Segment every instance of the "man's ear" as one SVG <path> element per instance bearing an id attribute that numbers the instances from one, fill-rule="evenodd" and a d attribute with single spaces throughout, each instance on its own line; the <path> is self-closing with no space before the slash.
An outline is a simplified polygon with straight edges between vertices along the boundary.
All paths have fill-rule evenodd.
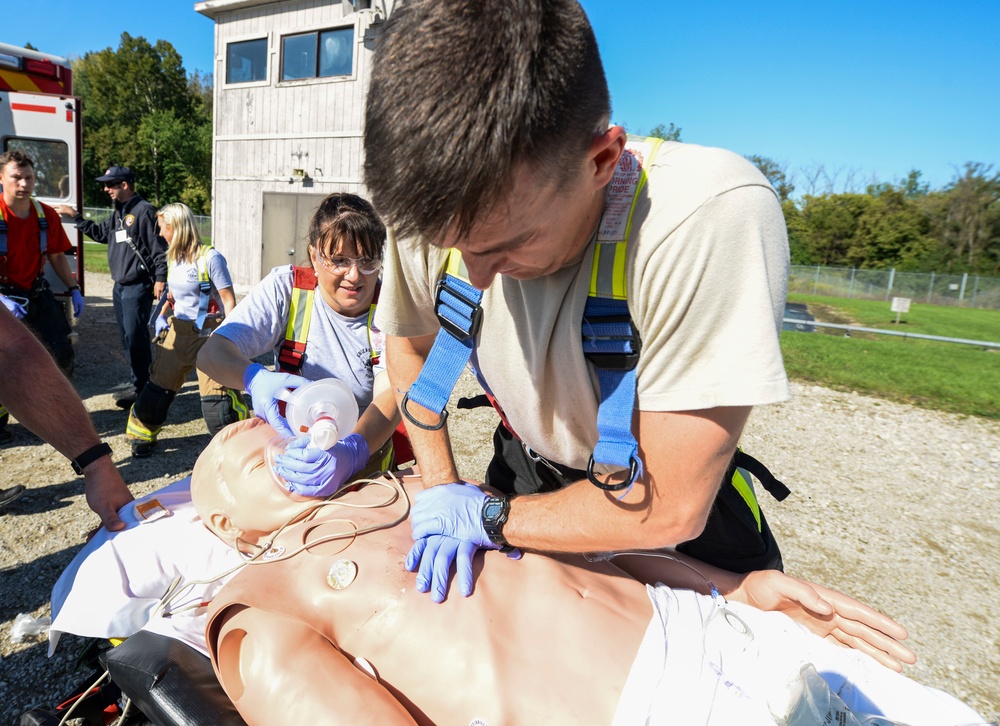
<path id="1" fill-rule="evenodd" d="M 620 126 L 611 126 L 604 132 L 594 137 L 588 150 L 588 162 L 595 183 L 598 188 L 602 188 L 610 182 L 626 144 L 627 134 L 624 128 Z"/>

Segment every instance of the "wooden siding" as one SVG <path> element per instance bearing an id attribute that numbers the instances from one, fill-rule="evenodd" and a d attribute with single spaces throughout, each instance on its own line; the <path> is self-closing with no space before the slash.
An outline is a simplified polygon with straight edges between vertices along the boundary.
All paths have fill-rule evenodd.
<path id="1" fill-rule="evenodd" d="M 213 166 L 213 242 L 226 257 L 237 291 L 245 292 L 268 271 L 261 269 L 262 247 L 262 201 L 264 192 L 327 194 L 334 191 L 350 191 L 362 194 L 362 135 L 365 95 L 369 81 L 373 39 L 381 27 L 370 23 L 375 15 L 367 11 L 343 15 L 341 0 L 281 1 L 219 15 L 216 23 Z M 347 26 L 355 29 L 354 72 L 352 76 L 280 82 L 281 36 Z M 268 82 L 225 85 L 227 43 L 261 37 L 268 37 Z M 305 171 L 307 179 L 292 175 L 295 168 Z"/>

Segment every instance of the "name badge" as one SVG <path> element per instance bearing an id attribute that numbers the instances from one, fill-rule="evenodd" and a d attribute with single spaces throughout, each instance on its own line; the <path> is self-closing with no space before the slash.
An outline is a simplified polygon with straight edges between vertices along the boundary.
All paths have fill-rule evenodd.
<path id="1" fill-rule="evenodd" d="M 115 232 L 115 242 L 120 243 L 126 242 L 128 238 L 128 234 L 126 230 L 120 229 Z"/>

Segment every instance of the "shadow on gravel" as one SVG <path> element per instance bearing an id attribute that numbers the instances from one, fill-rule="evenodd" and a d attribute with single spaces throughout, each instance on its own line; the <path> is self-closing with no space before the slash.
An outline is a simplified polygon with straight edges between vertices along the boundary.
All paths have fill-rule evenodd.
<path id="1" fill-rule="evenodd" d="M 48 606 L 52 587 L 69 563 L 84 545 L 82 537 L 78 543 L 57 552 L 34 559 L 30 562 L 6 569 L 0 572 L 0 590 L 4 594 L 0 607 L 0 619 L 11 622 L 19 613 L 31 613 L 44 606 Z M 18 654 L 13 654 L 2 661 L 6 669 L 9 660 Z"/>

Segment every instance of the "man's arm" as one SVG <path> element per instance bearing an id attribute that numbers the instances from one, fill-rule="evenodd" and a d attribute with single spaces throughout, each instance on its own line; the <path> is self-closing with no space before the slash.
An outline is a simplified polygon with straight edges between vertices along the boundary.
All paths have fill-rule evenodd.
<path id="1" fill-rule="evenodd" d="M 0 400 L 15 418 L 69 459 L 73 459 L 101 442 L 88 413 L 78 395 L 47 352 L 31 333 L 3 307 L 0 311 L 0 377 Z M 84 467 L 85 489 L 88 503 L 109 530 L 115 531 L 125 527 L 117 515 L 117 510 L 132 500 L 132 496 L 110 458 L 106 456 Z"/>
<path id="2" fill-rule="evenodd" d="M 437 430 L 425 430 L 407 420 L 407 431 L 426 487 L 440 484 L 460 481 L 449 438 L 447 424 Z M 385 351 L 388 363 L 387 368 L 397 404 L 402 412 L 402 400 L 419 374 L 434 342 L 435 334 L 414 338 L 387 336 Z M 435 424 L 432 414 L 419 405 L 408 402 L 408 413 L 424 424 Z"/>
<path id="3" fill-rule="evenodd" d="M 516 497 L 511 500 L 511 511 L 503 533 L 509 544 L 519 548 L 556 552 L 580 552 L 649 549 L 671 546 L 693 539 L 701 533 L 750 411 L 750 407 L 729 407 L 690 412 L 637 412 L 637 439 L 645 473 L 619 502 L 615 493 L 602 491 L 586 480 L 579 481 L 564 489 L 544 494 Z"/>
<path id="4" fill-rule="evenodd" d="M 154 280 L 154 297 L 159 298 L 165 290 L 168 270 L 166 252 L 168 246 L 164 238 L 160 236 L 155 208 L 150 205 L 143 216 L 141 234 L 143 239 L 139 241 L 139 249 L 145 248 L 151 259 L 153 267 L 150 273 Z"/>
<path id="5" fill-rule="evenodd" d="M 108 244 L 111 240 L 113 232 L 113 213 L 101 223 L 96 223 L 90 220 L 86 220 L 76 209 L 69 205 L 64 204 L 60 204 L 53 207 L 61 216 L 67 216 L 72 218 L 77 229 L 79 229 L 86 235 L 95 241 L 102 244 Z"/>

